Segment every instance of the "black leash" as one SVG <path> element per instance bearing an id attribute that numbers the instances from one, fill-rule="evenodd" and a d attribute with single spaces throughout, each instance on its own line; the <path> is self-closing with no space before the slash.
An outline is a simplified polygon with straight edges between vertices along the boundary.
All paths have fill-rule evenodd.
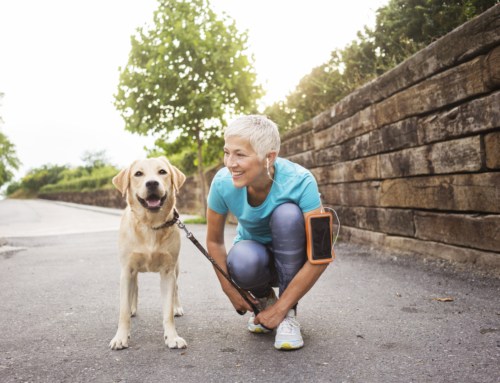
<path id="1" fill-rule="evenodd" d="M 255 315 L 256 316 L 261 312 L 248 298 L 244 293 L 240 287 L 226 274 L 209 254 L 186 227 L 178 218 L 178 213 L 176 218 L 174 218 L 178 226 L 186 232 L 186 236 L 205 256 L 213 265 L 231 284 L 239 293 L 242 297 L 252 308 Z M 239 310 L 236 310 L 238 314 L 243 315 L 246 313 Z M 269 330 L 271 330 L 266 327 L 261 324 L 261 326 Z"/>

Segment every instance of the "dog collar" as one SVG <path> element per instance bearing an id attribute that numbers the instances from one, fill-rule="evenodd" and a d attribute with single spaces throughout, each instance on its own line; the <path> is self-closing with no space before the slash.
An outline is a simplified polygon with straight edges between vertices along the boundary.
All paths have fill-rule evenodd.
<path id="1" fill-rule="evenodd" d="M 170 221 L 165 222 L 165 223 L 158 227 L 150 227 L 154 230 L 159 230 L 163 228 L 172 226 L 173 225 L 178 221 L 179 217 L 179 215 L 176 209 L 174 207 L 174 218 Z"/>

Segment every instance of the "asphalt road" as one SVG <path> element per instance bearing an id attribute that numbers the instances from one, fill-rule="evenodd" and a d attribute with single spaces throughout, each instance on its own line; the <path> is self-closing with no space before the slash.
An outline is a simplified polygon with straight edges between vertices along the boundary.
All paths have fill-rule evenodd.
<path id="1" fill-rule="evenodd" d="M 177 332 L 189 343 L 186 350 L 170 350 L 164 345 L 160 301 L 159 275 L 150 273 L 139 275 L 139 300 L 138 317 L 132 318 L 130 348 L 114 352 L 107 347 L 117 328 L 119 305 L 119 265 L 117 253 L 117 231 L 111 228 L 111 214 L 81 210 L 41 201 L 0 201 L 0 236 L 6 236 L 9 246 L 28 249 L 0 253 L 0 382 L 372 382 L 500 382 L 500 280 L 481 271 L 408 254 L 393 254 L 355 245 L 339 244 L 336 251 L 338 257 L 299 305 L 298 315 L 305 341 L 304 349 L 291 352 L 276 351 L 273 347 L 274 334 L 250 334 L 245 327 L 249 316 L 238 316 L 220 289 L 211 265 L 187 239 L 183 239 L 179 292 L 185 315 L 176 319 Z M 202 244 L 205 240 L 205 225 L 188 225 Z M 68 226 L 80 214 L 85 214 L 87 226 L 73 228 Z M 32 226 L 43 225 L 47 234 L 59 230 L 72 234 L 43 235 Z M 226 243 L 231 244 L 236 229 L 229 225 L 226 229 Z M 50 214 L 33 213 L 37 209 L 45 209 Z M 454 298 L 449 302 L 439 302 L 436 298 Z"/>

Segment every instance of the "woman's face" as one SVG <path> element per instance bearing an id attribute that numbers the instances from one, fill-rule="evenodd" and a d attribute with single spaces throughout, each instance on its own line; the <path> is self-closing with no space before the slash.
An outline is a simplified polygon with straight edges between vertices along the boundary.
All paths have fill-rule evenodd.
<path id="1" fill-rule="evenodd" d="M 259 159 L 257 154 L 252 147 L 250 142 L 240 137 L 229 137 L 225 140 L 224 153 L 224 164 L 230 171 L 232 176 L 233 184 L 236 188 L 241 188 L 255 183 L 259 184 L 263 176 L 266 176 L 266 169 L 263 163 Z"/>

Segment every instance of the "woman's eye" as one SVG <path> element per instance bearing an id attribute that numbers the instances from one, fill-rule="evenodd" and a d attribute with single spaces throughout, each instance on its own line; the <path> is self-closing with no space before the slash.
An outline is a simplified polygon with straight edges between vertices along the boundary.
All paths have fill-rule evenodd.
<path id="1" fill-rule="evenodd" d="M 135 176 L 138 177 L 143 175 L 143 173 L 139 171 L 135 173 Z"/>
<path id="2" fill-rule="evenodd" d="M 162 168 L 159 172 L 159 174 L 166 174 L 168 173 L 164 170 Z"/>

